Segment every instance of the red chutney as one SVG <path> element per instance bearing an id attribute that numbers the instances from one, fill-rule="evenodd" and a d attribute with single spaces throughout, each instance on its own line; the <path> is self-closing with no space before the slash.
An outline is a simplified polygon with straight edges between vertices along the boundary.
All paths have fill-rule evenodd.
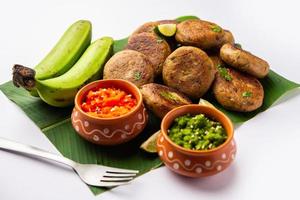
<path id="1" fill-rule="evenodd" d="M 113 88 L 97 88 L 99 89 L 90 90 L 84 99 L 84 100 L 81 105 L 82 110 L 85 112 L 89 115 L 102 118 L 108 118 L 117 117 L 125 114 L 129 112 L 134 109 L 137 104 L 137 99 L 131 94 L 119 89 Z"/>

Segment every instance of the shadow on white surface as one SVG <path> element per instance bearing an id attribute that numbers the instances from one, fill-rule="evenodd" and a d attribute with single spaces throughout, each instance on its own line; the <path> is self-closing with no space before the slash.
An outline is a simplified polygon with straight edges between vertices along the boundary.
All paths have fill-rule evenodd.
<path id="1" fill-rule="evenodd" d="M 54 167 L 58 168 L 67 172 L 76 173 L 75 171 L 74 171 L 69 167 L 63 164 L 47 159 L 45 159 L 37 157 L 30 155 L 17 152 L 11 151 L 12 150 L 1 149 L 0 147 L 0 150 L 9 154 L 15 154 L 17 156 L 23 157 L 30 160 L 30 161 L 35 162 L 36 162 L 42 166 L 40 167 L 45 167 L 42 165 Z"/>
<path id="2" fill-rule="evenodd" d="M 226 188 L 232 187 L 233 184 L 235 180 L 237 171 L 236 170 L 236 165 L 233 163 L 231 166 L 220 173 L 212 176 L 200 178 L 191 178 L 182 176 L 168 170 L 173 175 L 175 180 L 182 183 L 183 184 L 193 190 L 202 190 L 206 192 L 206 193 L 210 192 L 213 193 L 218 191 L 219 192 L 222 190 L 226 190 Z"/>

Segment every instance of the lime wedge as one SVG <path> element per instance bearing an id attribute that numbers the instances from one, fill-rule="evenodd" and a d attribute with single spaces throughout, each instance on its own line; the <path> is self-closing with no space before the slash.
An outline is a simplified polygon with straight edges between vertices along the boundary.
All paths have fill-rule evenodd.
<path id="1" fill-rule="evenodd" d="M 158 25 L 158 29 L 161 34 L 165 36 L 169 37 L 173 36 L 176 32 L 176 24 L 160 24 L 162 25 Z"/>
<path id="2" fill-rule="evenodd" d="M 199 103 L 199 104 L 204 105 L 215 108 L 215 106 L 208 101 L 204 99 L 200 98 Z"/>
<path id="3" fill-rule="evenodd" d="M 140 147 L 142 149 L 146 151 L 147 152 L 151 153 L 155 153 L 157 152 L 156 145 L 156 141 L 158 136 L 160 132 L 161 131 L 158 131 L 156 132 L 145 141 Z"/>

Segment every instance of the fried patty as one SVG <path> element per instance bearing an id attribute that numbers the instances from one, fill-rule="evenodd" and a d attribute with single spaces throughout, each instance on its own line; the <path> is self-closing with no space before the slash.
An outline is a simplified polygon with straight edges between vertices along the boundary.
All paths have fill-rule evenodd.
<path id="1" fill-rule="evenodd" d="M 228 30 L 224 30 L 224 35 L 223 40 L 224 44 L 227 43 L 234 44 L 235 40 L 233 35 L 232 32 L 231 32 Z"/>
<path id="2" fill-rule="evenodd" d="M 174 108 L 184 105 L 193 103 L 185 96 L 185 95 L 178 91 L 172 88 L 162 85 L 154 83 L 150 83 L 142 86 L 140 90 L 143 96 L 144 103 L 146 104 L 147 108 L 148 108 L 156 115 L 161 118 L 163 118 L 167 113 L 168 112 Z"/>
<path id="3" fill-rule="evenodd" d="M 224 36 L 223 36 L 221 45 L 218 47 L 221 48 L 224 44 L 228 43 L 233 44 L 235 43 L 235 40 L 233 35 L 229 30 L 225 30 L 224 28 Z"/>
<path id="4" fill-rule="evenodd" d="M 138 87 L 143 85 L 147 83 L 150 83 L 154 81 L 154 70 L 151 62 L 147 56 L 139 52 L 131 50 L 124 50 L 117 53 L 108 60 L 104 67 L 103 78 L 106 79 L 122 79 L 127 80 L 133 83 Z"/>
<path id="5" fill-rule="evenodd" d="M 167 42 L 161 38 L 154 34 L 146 32 L 142 32 L 144 33 L 134 34 L 129 37 L 127 46 L 126 48 L 140 52 L 146 55 L 150 60 L 151 61 L 154 68 L 155 75 L 157 76 L 161 75 L 162 69 L 163 64 L 168 55 L 172 52 Z"/>
<path id="6" fill-rule="evenodd" d="M 269 72 L 269 64 L 264 60 L 254 55 L 249 52 L 236 47 L 232 44 L 227 43 L 222 46 L 220 50 L 220 56 L 222 59 L 224 61 L 229 65 L 241 71 L 245 72 L 258 78 L 262 78 L 266 76 Z"/>
<path id="7" fill-rule="evenodd" d="M 221 66 L 226 66 L 226 65 L 223 60 L 218 56 L 220 55 L 210 55 L 209 57 L 212 61 L 213 63 L 213 67 L 216 72 L 217 72 L 217 68 Z"/>
<path id="8" fill-rule="evenodd" d="M 146 32 L 151 33 L 155 33 L 155 31 L 154 31 L 157 26 L 161 24 L 175 24 L 179 23 L 175 20 L 159 20 L 161 21 L 149 22 L 148 22 L 142 25 L 135 30 L 132 35 Z"/>
<path id="9" fill-rule="evenodd" d="M 168 56 L 163 66 L 163 79 L 165 84 L 182 92 L 188 96 L 192 98 L 199 98 L 204 95 L 211 85 L 214 79 L 215 75 L 215 70 L 212 62 L 205 52 L 198 48 L 189 46 L 184 46 L 177 49 L 172 53 Z"/>
<path id="10" fill-rule="evenodd" d="M 187 20 L 182 22 L 177 25 L 177 31 L 175 37 L 178 42 L 184 45 L 196 46 L 204 50 L 219 47 L 223 42 L 224 35 L 225 33 L 223 29 L 219 26 L 217 24 L 202 20 L 196 19 L 190 19 L 192 20 Z"/>
<path id="11" fill-rule="evenodd" d="M 237 71 L 233 69 L 227 68 L 227 72 L 231 79 L 232 80 L 226 80 L 222 74 L 218 70 L 213 86 L 213 93 L 217 101 L 225 108 L 229 110 L 243 112 L 249 112 L 255 110 L 261 106 L 263 102 L 264 95 L 264 91 L 262 86 L 260 82 L 256 78 L 244 73 Z"/>

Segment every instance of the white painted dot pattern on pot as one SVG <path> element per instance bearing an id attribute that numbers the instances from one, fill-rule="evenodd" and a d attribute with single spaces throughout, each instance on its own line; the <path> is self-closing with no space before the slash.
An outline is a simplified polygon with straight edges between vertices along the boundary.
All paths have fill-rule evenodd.
<path id="1" fill-rule="evenodd" d="M 129 130 L 130 128 L 130 127 L 127 123 L 124 128 L 126 129 L 124 130 Z"/>
<path id="2" fill-rule="evenodd" d="M 195 171 L 197 171 L 195 172 L 199 174 L 202 173 L 202 168 L 201 167 L 197 167 Z"/>
<path id="3" fill-rule="evenodd" d="M 99 141 L 99 137 L 96 135 L 94 135 L 93 138 L 94 141 Z"/>
<path id="4" fill-rule="evenodd" d="M 169 158 L 173 158 L 173 152 L 171 150 L 169 153 L 168 151 L 168 156 Z"/>
<path id="5" fill-rule="evenodd" d="M 159 152 L 159 156 L 162 156 L 163 155 L 163 151 L 161 149 Z"/>
<path id="6" fill-rule="evenodd" d="M 121 137 L 123 139 L 127 138 L 127 135 L 126 134 L 122 134 Z"/>
<path id="7" fill-rule="evenodd" d="M 138 114 L 138 118 L 140 121 L 143 117 L 141 113 Z"/>
<path id="8" fill-rule="evenodd" d="M 232 142 L 231 140 L 231 145 L 234 146 L 235 145 L 233 140 Z"/>
<path id="9" fill-rule="evenodd" d="M 79 116 L 78 115 L 78 111 L 75 111 L 75 117 Z"/>
<path id="10" fill-rule="evenodd" d="M 206 161 L 205 164 L 206 167 L 210 167 L 211 165 L 211 161 Z"/>
<path id="11" fill-rule="evenodd" d="M 179 170 L 179 164 L 178 163 L 174 163 L 173 166 L 173 168 L 177 170 L 178 168 Z"/>
<path id="12" fill-rule="evenodd" d="M 224 152 L 221 156 L 223 160 L 224 158 L 224 161 L 227 157 L 225 153 Z"/>
<path id="13" fill-rule="evenodd" d="M 77 125 L 76 124 L 75 129 L 78 133 L 79 129 L 79 126 Z"/>
<path id="14" fill-rule="evenodd" d="M 89 122 L 88 121 L 84 121 L 84 126 L 87 127 L 89 126 Z"/>
<path id="15" fill-rule="evenodd" d="M 105 133 L 103 134 L 107 134 L 111 131 L 107 128 L 104 128 L 103 132 Z"/>
<path id="16" fill-rule="evenodd" d="M 191 161 L 189 160 L 185 160 L 184 163 L 186 166 L 190 166 L 191 165 Z"/>
<path id="17" fill-rule="evenodd" d="M 224 166 L 227 166 L 226 163 L 229 164 L 231 163 L 231 159 L 234 159 L 236 151 L 233 147 L 230 152 L 220 152 L 220 154 L 216 155 L 219 158 L 216 158 L 205 160 L 199 163 L 196 162 L 196 164 L 193 160 L 187 159 L 183 159 L 179 157 L 177 159 L 177 153 L 172 151 L 168 151 L 168 149 L 164 148 L 163 144 L 161 144 L 164 140 L 165 138 L 161 135 L 160 134 L 159 140 L 158 147 L 161 148 L 158 153 L 159 157 L 164 156 L 164 162 L 172 168 L 175 169 L 174 164 L 178 164 L 178 169 L 181 169 L 185 171 L 199 174 L 207 171 L 215 171 L 221 172 L 224 168 Z"/>

